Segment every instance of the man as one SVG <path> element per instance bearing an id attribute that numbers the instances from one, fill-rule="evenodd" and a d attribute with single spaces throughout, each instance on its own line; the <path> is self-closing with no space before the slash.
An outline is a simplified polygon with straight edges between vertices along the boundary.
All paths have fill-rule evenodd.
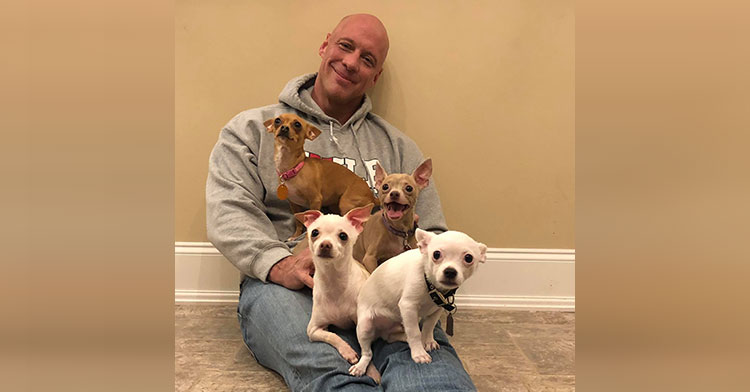
<path id="1" fill-rule="evenodd" d="M 263 121 L 283 113 L 296 113 L 325 133 L 305 145 L 306 151 L 345 165 L 374 187 L 374 164 L 378 161 L 388 173 L 410 173 L 423 161 L 423 156 L 412 140 L 370 111 L 372 104 L 364 92 L 376 84 L 382 72 L 389 45 L 387 33 L 382 23 L 372 15 L 358 14 L 345 17 L 326 38 L 318 50 L 322 60 L 317 74 L 304 75 L 290 81 L 280 95 L 280 103 L 239 113 L 224 127 L 211 155 L 206 189 L 208 238 L 243 274 L 238 315 L 244 340 L 259 363 L 280 373 L 292 390 L 326 391 L 331 390 L 376 390 L 380 388 L 405 391 L 475 390 L 472 382 L 440 327 L 436 328 L 435 337 L 442 347 L 432 353 L 433 363 L 417 364 L 412 361 L 408 344 L 400 342 L 388 344 L 379 339 L 373 346 L 373 362 L 382 375 L 382 385 L 378 386 L 370 377 L 353 377 L 348 374 L 349 365 L 330 344 L 308 341 L 306 333 L 312 306 L 311 296 L 313 265 L 309 251 L 294 256 L 289 250 L 305 236 L 286 243 L 281 240 L 292 234 L 295 222 L 288 203 L 277 198 L 278 177 L 273 160 L 274 135 L 266 131 Z M 427 230 L 444 231 L 446 227 L 435 186 L 431 184 L 420 193 L 416 211 L 420 217 L 420 227 Z M 354 330 L 341 330 L 331 327 L 332 332 L 337 333 L 355 349 L 359 348 Z"/>

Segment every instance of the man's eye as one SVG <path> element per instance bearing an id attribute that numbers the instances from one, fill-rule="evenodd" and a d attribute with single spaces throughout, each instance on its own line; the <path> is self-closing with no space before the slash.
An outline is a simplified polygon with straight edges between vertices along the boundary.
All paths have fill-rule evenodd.
<path id="1" fill-rule="evenodd" d="M 344 43 L 340 43 L 339 46 L 344 49 L 349 50 L 352 48 L 350 44 L 343 42 Z"/>
<path id="2" fill-rule="evenodd" d="M 311 233 L 311 237 L 313 237 L 313 238 L 318 236 L 319 234 L 319 233 L 318 229 L 313 229 Z"/>
<path id="3" fill-rule="evenodd" d="M 280 118 L 276 118 L 274 121 L 274 124 L 278 126 L 280 123 L 281 125 L 281 120 Z"/>
<path id="4" fill-rule="evenodd" d="M 367 65 L 372 67 L 372 66 L 376 65 L 375 64 L 374 60 L 368 57 L 367 56 L 364 60 Z"/>

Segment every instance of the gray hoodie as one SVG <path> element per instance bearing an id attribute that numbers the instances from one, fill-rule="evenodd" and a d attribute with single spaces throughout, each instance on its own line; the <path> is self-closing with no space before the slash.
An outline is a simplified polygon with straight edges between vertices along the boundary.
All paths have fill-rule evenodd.
<path id="1" fill-rule="evenodd" d="M 378 116 L 370 112 L 372 104 L 366 95 L 361 106 L 346 123 L 342 124 L 322 111 L 310 96 L 317 73 L 296 77 L 288 83 L 280 95 L 278 104 L 243 111 L 229 121 L 222 130 L 210 156 L 206 192 L 207 233 L 209 241 L 245 275 L 265 281 L 271 267 L 285 257 L 291 255 L 291 249 L 304 235 L 294 241 L 284 242 L 294 232 L 295 220 L 288 203 L 277 198 L 276 192 L 279 182 L 274 163 L 274 135 L 266 130 L 263 122 L 282 113 L 295 113 L 322 131 L 318 138 L 305 144 L 306 152 L 344 165 L 368 182 L 374 191 L 374 166 L 376 161 L 389 173 L 411 173 L 424 159 L 416 144 L 407 136 Z M 439 199 L 433 180 L 429 186 L 420 192 L 415 212 L 419 215 L 419 227 L 426 230 L 445 231 L 446 225 Z"/>

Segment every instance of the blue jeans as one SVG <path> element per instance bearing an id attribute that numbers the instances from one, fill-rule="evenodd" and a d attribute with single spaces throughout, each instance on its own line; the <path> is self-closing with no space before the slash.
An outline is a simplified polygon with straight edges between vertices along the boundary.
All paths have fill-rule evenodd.
<path id="1" fill-rule="evenodd" d="M 476 391 L 475 387 L 439 324 L 434 331 L 435 340 L 440 344 L 440 349 L 429 352 L 433 361 L 428 364 L 417 364 L 412 360 L 408 344 L 401 342 L 387 343 L 380 338 L 373 342 L 373 363 L 382 375 L 381 385 L 376 384 L 369 376 L 355 377 L 348 374 L 349 364 L 334 347 L 322 342 L 309 342 L 306 332 L 312 309 L 312 299 L 310 290 L 292 291 L 278 285 L 246 277 L 240 285 L 240 299 L 238 307 L 238 316 L 244 341 L 260 364 L 277 372 L 283 377 L 292 391 L 430 391 Z M 330 331 L 336 333 L 360 354 L 361 350 L 354 330 L 342 330 L 331 326 Z"/>

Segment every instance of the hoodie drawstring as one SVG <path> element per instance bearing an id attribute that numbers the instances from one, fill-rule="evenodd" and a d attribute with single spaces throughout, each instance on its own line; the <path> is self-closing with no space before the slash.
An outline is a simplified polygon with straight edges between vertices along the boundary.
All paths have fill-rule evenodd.
<path id="1" fill-rule="evenodd" d="M 333 134 L 333 121 L 331 120 L 329 120 L 329 137 L 330 141 L 334 143 L 339 151 L 341 152 L 341 148 L 338 142 L 338 141 L 337 137 Z"/>

